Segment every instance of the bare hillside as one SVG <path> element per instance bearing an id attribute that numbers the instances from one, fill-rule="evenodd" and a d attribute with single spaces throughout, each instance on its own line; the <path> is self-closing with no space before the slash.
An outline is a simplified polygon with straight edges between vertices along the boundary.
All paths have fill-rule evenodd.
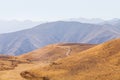
<path id="1" fill-rule="evenodd" d="M 30 52 L 26 54 L 21 55 L 20 57 L 19 55 L 19 58 L 28 59 L 32 61 L 45 61 L 49 62 L 54 61 L 61 58 L 68 57 L 69 56 L 77 53 L 90 48 L 96 45 L 91 44 L 87 44 L 73 43 L 62 43 L 64 44 L 60 43 L 62 44 L 54 44 L 46 46 L 40 49 L 38 49 L 34 51 Z"/>
<path id="2" fill-rule="evenodd" d="M 21 73 L 21 76 L 29 80 L 62 80 L 119 80 L 120 78 L 120 45 L 120 39 L 115 39 L 117 40 L 112 40 L 107 42 L 94 47 L 82 52 L 73 55 L 60 60 L 58 60 L 53 63 L 52 63 L 48 66 L 41 68 L 38 66 L 37 68 L 25 71 Z"/>

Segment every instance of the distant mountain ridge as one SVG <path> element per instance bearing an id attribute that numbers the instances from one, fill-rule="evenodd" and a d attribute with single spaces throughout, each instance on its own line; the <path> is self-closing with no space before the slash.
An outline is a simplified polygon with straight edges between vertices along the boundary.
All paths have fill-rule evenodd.
<path id="1" fill-rule="evenodd" d="M 67 20 L 64 21 L 75 21 L 79 22 L 84 23 L 97 24 L 105 22 L 105 20 L 98 18 L 86 19 L 88 18 L 71 18 Z"/>
<path id="2" fill-rule="evenodd" d="M 120 37 L 120 29 L 119 25 L 103 24 L 96 24 L 82 23 L 73 21 L 67 22 L 69 21 L 58 21 L 56 22 L 52 22 L 41 24 L 37 26 L 30 29 L 28 29 L 11 33 L 3 34 L 0 35 L 0 53 L 3 54 L 14 55 L 18 55 L 29 52 L 38 48 L 45 46 L 49 44 L 62 43 L 89 43 L 98 44 L 106 41 L 111 39 Z"/>
<path id="3" fill-rule="evenodd" d="M 12 20 L 0 20 L 0 29 L 1 27 L 0 33 L 6 33 L 13 32 L 17 31 L 31 28 L 42 23 L 43 22 L 38 21 L 24 20 L 26 21 Z"/>

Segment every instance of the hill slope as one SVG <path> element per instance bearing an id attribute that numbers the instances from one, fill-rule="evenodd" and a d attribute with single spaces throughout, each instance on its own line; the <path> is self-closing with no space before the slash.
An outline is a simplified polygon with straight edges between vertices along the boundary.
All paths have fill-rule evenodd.
<path id="1" fill-rule="evenodd" d="M 119 25 L 111 25 L 105 24 L 103 25 L 91 24 L 76 22 L 69 22 L 59 21 L 57 22 L 53 22 L 42 24 L 30 29 L 25 30 L 12 33 L 5 34 L 1 34 L 0 37 L 0 53 L 12 55 L 18 55 L 29 52 L 38 48 L 40 48 L 47 45 L 52 44 L 63 42 L 67 43 L 71 42 L 72 43 L 92 43 L 96 44 L 97 43 L 101 43 L 110 39 L 111 39 L 115 38 L 120 37 L 120 30 Z"/>
<path id="2" fill-rule="evenodd" d="M 85 50 L 94 46 L 95 46 L 97 45 L 87 44 L 69 43 L 60 43 L 62 44 L 57 44 L 49 45 L 45 47 L 34 51 L 29 53 L 25 54 L 22 55 L 17 57 L 11 56 L 0 55 L 0 80 L 16 80 L 14 79 L 21 80 L 25 80 L 27 79 L 23 79 L 20 75 L 21 72 L 27 70 L 27 69 L 31 69 L 38 66 L 39 65 L 41 67 L 47 65 L 52 62 L 54 63 L 55 60 L 70 56 L 78 52 Z"/>
<path id="3" fill-rule="evenodd" d="M 40 49 L 38 49 L 34 51 L 30 52 L 26 54 L 20 55 L 19 58 L 26 59 L 28 59 L 32 61 L 39 61 L 43 62 L 46 61 L 44 62 L 48 61 L 46 62 L 50 61 L 49 62 L 57 60 L 57 59 L 67 57 L 76 53 L 83 51 L 92 47 L 96 45 L 91 44 L 87 44 L 73 43 L 62 43 L 60 44 L 55 44 L 49 45 Z"/>
<path id="4" fill-rule="evenodd" d="M 82 52 L 73 55 L 60 60 L 58 60 L 54 63 L 56 64 L 51 64 L 45 67 L 42 68 L 41 69 L 39 65 L 37 68 L 31 70 L 25 71 L 21 73 L 21 76 L 29 80 L 62 80 L 119 80 L 120 78 L 119 73 L 120 75 L 120 39 L 116 39 L 116 40 L 109 41 L 100 45 L 94 47 Z"/>

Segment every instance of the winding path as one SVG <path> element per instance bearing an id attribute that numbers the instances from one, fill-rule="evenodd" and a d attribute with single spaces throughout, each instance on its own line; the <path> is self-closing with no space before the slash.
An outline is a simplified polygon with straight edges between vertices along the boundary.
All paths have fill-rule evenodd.
<path id="1" fill-rule="evenodd" d="M 67 49 L 66 56 L 69 56 L 72 50 L 70 47 L 69 48 L 65 48 Z"/>
<path id="2" fill-rule="evenodd" d="M 64 54 L 67 56 L 69 56 L 72 50 L 69 46 L 63 46 L 65 47 L 61 46 L 57 46 L 60 48 L 67 50 L 68 51 Z"/>

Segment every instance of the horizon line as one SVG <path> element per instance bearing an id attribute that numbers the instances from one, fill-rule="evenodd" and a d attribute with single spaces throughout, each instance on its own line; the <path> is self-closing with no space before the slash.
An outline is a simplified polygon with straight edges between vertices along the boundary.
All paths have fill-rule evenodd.
<path id="1" fill-rule="evenodd" d="M 53 21 L 64 21 L 72 19 L 84 19 L 89 20 L 100 19 L 105 21 L 110 20 L 116 19 L 120 19 L 120 18 L 90 18 L 80 17 L 76 17 L 74 18 L 67 18 L 57 19 L 53 19 L 49 20 L 51 19 L 46 20 L 42 19 L 44 20 L 40 19 L 0 19 L 0 21 L 23 21 L 21 22 L 27 21 L 38 22 L 42 21 L 46 22 Z"/>

